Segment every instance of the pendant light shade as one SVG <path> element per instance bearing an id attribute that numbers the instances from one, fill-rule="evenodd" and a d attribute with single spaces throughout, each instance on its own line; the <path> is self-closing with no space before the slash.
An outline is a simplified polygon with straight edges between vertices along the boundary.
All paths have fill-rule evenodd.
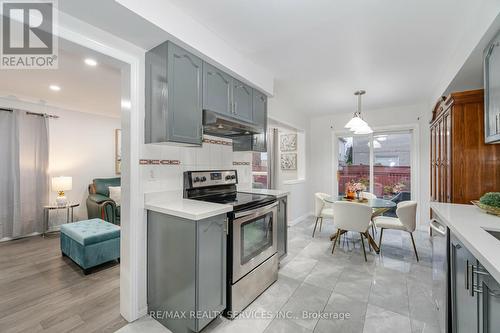
<path id="1" fill-rule="evenodd" d="M 362 119 L 361 112 L 361 100 L 362 96 L 367 92 L 363 90 L 359 90 L 354 93 L 354 95 L 358 97 L 358 108 L 353 117 L 345 126 L 345 128 L 347 128 L 354 132 L 354 134 L 369 134 L 373 133 L 373 131 L 370 127 L 367 122 Z"/>
<path id="2" fill-rule="evenodd" d="M 345 125 L 345 128 L 351 129 L 367 126 L 369 125 L 356 113 L 352 119 Z"/>

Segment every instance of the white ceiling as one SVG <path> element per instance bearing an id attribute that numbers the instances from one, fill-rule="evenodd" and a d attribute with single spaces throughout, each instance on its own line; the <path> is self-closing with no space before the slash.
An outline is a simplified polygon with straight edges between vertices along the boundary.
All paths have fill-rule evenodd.
<path id="1" fill-rule="evenodd" d="M 430 0 L 408 1 L 386 0 L 261 0 L 245 1 L 223 0 L 169 0 L 253 61 L 274 73 L 276 80 L 276 96 L 283 99 L 295 109 L 315 114 L 350 111 L 354 109 L 356 101 L 353 92 L 358 89 L 367 89 L 367 94 L 363 104 L 368 108 L 392 107 L 430 101 L 447 61 L 456 49 L 467 28 L 475 22 L 478 13 L 485 0 Z"/>
<path id="2" fill-rule="evenodd" d="M 59 68 L 55 70 L 0 70 L 0 96 L 19 99 L 30 102 L 40 103 L 65 109 L 114 117 L 119 117 L 121 110 L 121 68 L 124 64 L 116 60 L 75 44 L 59 39 Z M 94 59 L 99 63 L 96 67 L 87 66 L 83 60 L 88 57 Z M 53 84 L 60 86 L 61 90 L 57 92 L 48 89 Z"/>

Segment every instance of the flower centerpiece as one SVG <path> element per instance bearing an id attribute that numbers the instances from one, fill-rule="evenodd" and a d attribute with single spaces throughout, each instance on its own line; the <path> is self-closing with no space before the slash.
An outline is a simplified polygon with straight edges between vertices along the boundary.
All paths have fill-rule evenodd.
<path id="1" fill-rule="evenodd" d="M 354 199 L 356 194 L 356 196 L 359 201 L 360 197 L 360 193 L 365 190 L 366 190 L 366 186 L 363 182 L 359 181 L 360 182 L 354 182 L 356 181 L 352 180 L 350 182 L 346 184 L 346 197 L 349 199 Z"/>

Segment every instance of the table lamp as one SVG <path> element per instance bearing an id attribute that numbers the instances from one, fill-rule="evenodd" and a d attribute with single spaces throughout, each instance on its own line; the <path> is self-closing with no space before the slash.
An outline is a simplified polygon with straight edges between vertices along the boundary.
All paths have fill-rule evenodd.
<path id="1" fill-rule="evenodd" d="M 60 177 L 53 177 L 52 180 L 52 190 L 59 193 L 56 199 L 56 204 L 59 206 L 63 206 L 67 205 L 67 199 L 65 195 L 64 191 L 68 191 L 72 189 L 72 177 L 58 176 Z"/>

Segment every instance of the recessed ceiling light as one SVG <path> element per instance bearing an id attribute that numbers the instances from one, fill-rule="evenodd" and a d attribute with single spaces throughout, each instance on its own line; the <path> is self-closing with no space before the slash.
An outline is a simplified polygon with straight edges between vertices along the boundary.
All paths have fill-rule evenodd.
<path id="1" fill-rule="evenodd" d="M 97 61 L 91 58 L 86 58 L 84 61 L 86 65 L 91 66 L 97 66 Z"/>
<path id="2" fill-rule="evenodd" d="M 61 87 L 57 85 L 50 85 L 49 88 L 50 90 L 55 91 L 60 91 L 61 89 Z"/>

